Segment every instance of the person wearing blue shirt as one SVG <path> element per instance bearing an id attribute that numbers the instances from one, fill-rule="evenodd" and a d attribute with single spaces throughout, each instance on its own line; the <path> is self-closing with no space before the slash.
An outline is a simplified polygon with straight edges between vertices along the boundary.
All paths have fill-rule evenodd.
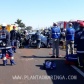
<path id="1" fill-rule="evenodd" d="M 59 43 L 60 35 L 61 31 L 60 28 L 59 28 L 57 23 L 53 23 L 53 27 L 51 29 L 51 34 L 52 42 L 53 54 L 51 57 L 53 58 L 57 57 L 55 58 L 59 57 Z"/>
<path id="2" fill-rule="evenodd" d="M 74 42 L 75 30 L 72 26 L 74 25 L 71 23 L 69 23 L 69 26 L 66 30 L 66 56 L 70 54 L 70 50 L 72 55 L 73 53 L 74 55 Z"/>

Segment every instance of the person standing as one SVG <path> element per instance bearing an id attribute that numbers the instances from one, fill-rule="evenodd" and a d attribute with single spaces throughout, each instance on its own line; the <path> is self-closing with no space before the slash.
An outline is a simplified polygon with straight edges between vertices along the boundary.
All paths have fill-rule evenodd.
<path id="1" fill-rule="evenodd" d="M 55 57 L 58 58 L 59 56 L 59 43 L 60 35 L 61 31 L 60 28 L 59 28 L 57 23 L 53 23 L 53 27 L 51 29 L 51 33 L 52 43 L 53 55 L 50 57 L 55 58 Z"/>
<path id="2" fill-rule="evenodd" d="M 69 26 L 66 30 L 66 56 L 70 54 L 71 51 L 71 54 L 74 54 L 74 42 L 75 30 L 73 27 L 73 25 L 70 21 Z"/>
<path id="3" fill-rule="evenodd" d="M 41 34 L 39 30 L 38 29 L 35 35 L 35 36 L 37 43 L 37 48 L 40 49 L 41 45 Z"/>
<path id="4" fill-rule="evenodd" d="M 13 30 L 10 31 L 10 37 L 12 48 L 14 52 L 15 53 L 16 53 L 17 43 L 17 42 L 20 38 L 20 34 L 16 31 L 18 30 L 15 30 L 16 26 L 13 26 Z"/>
<path id="5" fill-rule="evenodd" d="M 2 42 L 0 46 L 0 47 L 4 49 L 0 50 L 2 51 L 2 56 L 3 62 L 3 66 L 6 66 L 7 65 L 7 61 L 6 54 L 7 54 L 7 52 L 10 57 L 10 61 L 11 65 L 15 65 L 15 63 L 13 53 L 11 46 L 10 39 L 10 34 L 6 29 L 6 24 L 2 24 L 2 30 L 0 32 L 0 39 Z"/>
<path id="6" fill-rule="evenodd" d="M 76 35 L 76 39 L 77 49 L 77 54 L 79 67 L 84 67 L 84 22 L 80 22 L 79 25 L 80 25 L 79 28 L 81 28 L 77 31 Z"/>

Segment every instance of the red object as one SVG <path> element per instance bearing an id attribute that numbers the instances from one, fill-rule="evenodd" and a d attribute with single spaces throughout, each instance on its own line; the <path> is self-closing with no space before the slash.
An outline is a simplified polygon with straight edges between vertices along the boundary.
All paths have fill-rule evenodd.
<path id="1" fill-rule="evenodd" d="M 67 22 L 64 22 L 64 28 L 66 28 Z"/>
<path id="2" fill-rule="evenodd" d="M 7 60 L 8 59 L 10 59 L 10 57 L 8 53 L 6 55 Z"/>
<path id="3" fill-rule="evenodd" d="M 16 26 L 13 26 L 13 28 L 16 28 Z"/>
<path id="4" fill-rule="evenodd" d="M 84 27 L 84 22 L 79 22 L 80 26 L 83 27 Z"/>
<path id="5" fill-rule="evenodd" d="M 76 63 L 74 62 L 69 61 L 65 60 L 65 64 L 70 65 L 76 65 Z"/>
<path id="6" fill-rule="evenodd" d="M 66 21 L 59 21 L 58 24 L 60 28 L 62 28 L 66 29 L 67 23 Z"/>
<path id="7" fill-rule="evenodd" d="M 16 46 L 12 46 L 12 48 L 16 48 Z"/>

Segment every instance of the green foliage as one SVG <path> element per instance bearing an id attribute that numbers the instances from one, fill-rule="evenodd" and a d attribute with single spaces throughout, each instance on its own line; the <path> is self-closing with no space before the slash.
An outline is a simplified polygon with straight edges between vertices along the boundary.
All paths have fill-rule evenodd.
<path id="1" fill-rule="evenodd" d="M 32 30 L 32 26 L 28 26 L 27 25 L 26 30 Z"/>
<path id="2" fill-rule="evenodd" d="M 18 27 L 25 28 L 25 24 L 21 21 L 23 20 L 17 19 L 18 20 L 14 23 L 18 24 Z"/>
<path id="3" fill-rule="evenodd" d="M 21 27 L 22 31 L 23 29 L 26 30 L 24 29 L 28 30 L 32 30 L 32 26 L 28 26 L 26 27 L 24 23 L 23 24 L 22 20 L 18 19 L 17 20 L 15 23 L 19 26 L 17 27 Z"/>

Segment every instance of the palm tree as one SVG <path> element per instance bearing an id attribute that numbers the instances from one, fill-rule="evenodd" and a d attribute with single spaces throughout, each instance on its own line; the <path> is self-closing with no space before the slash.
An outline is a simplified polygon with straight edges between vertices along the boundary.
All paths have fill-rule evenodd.
<path id="1" fill-rule="evenodd" d="M 32 30 L 32 26 L 27 26 L 26 29 L 28 30 Z"/>
<path id="2" fill-rule="evenodd" d="M 19 26 L 17 27 L 25 28 L 25 24 L 21 21 L 23 20 L 17 19 L 17 21 L 15 23 Z"/>

